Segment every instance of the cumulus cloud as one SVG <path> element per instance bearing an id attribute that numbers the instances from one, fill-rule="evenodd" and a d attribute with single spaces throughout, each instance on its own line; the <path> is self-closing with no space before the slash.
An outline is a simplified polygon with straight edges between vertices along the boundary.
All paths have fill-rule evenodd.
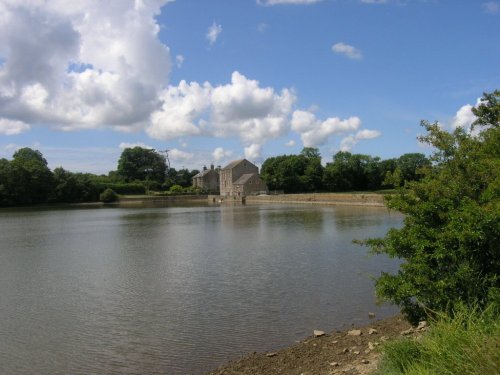
<path id="1" fill-rule="evenodd" d="M 379 137 L 382 133 L 376 130 L 371 130 L 365 129 L 359 131 L 355 134 L 352 134 L 342 139 L 340 145 L 340 151 L 349 151 L 361 140 L 373 139 Z"/>
<path id="2" fill-rule="evenodd" d="M 151 112 L 157 105 L 157 96 L 167 83 L 171 67 L 169 49 L 158 40 L 159 27 L 154 17 L 169 0 L 102 2 L 91 0 L 83 0 L 76 2 L 65 2 L 61 0 L 34 0 L 27 2 L 5 0 L 0 3 L 0 59 L 5 61 L 0 67 L 0 116 L 28 123 L 50 124 L 64 130 L 87 128 L 111 127 L 120 130 L 140 129 L 145 125 Z"/>
<path id="3" fill-rule="evenodd" d="M 473 107 L 473 106 L 468 104 L 463 106 L 457 111 L 457 112 L 453 119 L 452 123 L 452 127 L 455 129 L 459 127 L 461 127 L 465 129 L 469 129 L 474 121 L 476 120 L 476 116 L 471 111 Z"/>
<path id="4" fill-rule="evenodd" d="M 211 98 L 213 131 L 215 135 L 221 137 L 238 136 L 244 143 L 262 143 L 271 138 L 279 137 L 287 132 L 287 118 L 296 99 L 295 95 L 289 90 L 284 88 L 279 95 L 271 87 L 261 88 L 258 81 L 248 79 L 238 72 L 234 72 L 231 79 L 232 83 L 214 88 Z"/>
<path id="5" fill-rule="evenodd" d="M 257 0 L 257 3 L 260 5 L 270 6 L 274 5 L 293 4 L 312 4 L 317 3 L 322 1 L 324 0 Z"/>
<path id="6" fill-rule="evenodd" d="M 350 59 L 358 60 L 362 59 L 363 55 L 361 51 L 353 46 L 346 44 L 342 42 L 341 42 L 334 44 L 332 47 L 332 51 L 338 54 L 340 54 L 344 55 Z"/>
<path id="7" fill-rule="evenodd" d="M 231 79 L 231 83 L 214 87 L 209 83 L 199 84 L 195 82 L 188 83 L 182 80 L 178 86 L 170 86 L 161 94 L 162 108 L 151 115 L 151 123 L 146 130 L 149 135 L 156 139 L 167 140 L 182 136 L 197 135 L 203 135 L 219 137 L 228 137 L 237 136 L 245 145 L 256 144 L 263 144 L 269 139 L 278 137 L 285 134 L 289 128 L 288 119 L 296 98 L 291 90 L 285 89 L 278 93 L 271 87 L 261 87 L 258 81 L 248 79 L 238 72 L 233 72 Z"/>
<path id="8" fill-rule="evenodd" d="M 230 150 L 225 150 L 225 149 L 221 147 L 217 147 L 212 153 L 212 156 L 216 163 L 218 163 L 222 160 L 224 160 L 232 156 L 233 154 L 234 153 Z"/>
<path id="9" fill-rule="evenodd" d="M 222 26 L 217 24 L 214 22 L 208 29 L 206 36 L 211 46 L 212 45 L 217 41 L 218 37 L 222 31 Z"/>
<path id="10" fill-rule="evenodd" d="M 291 147 L 295 146 L 296 143 L 295 140 L 291 139 L 293 140 L 290 140 L 287 142 L 285 144 L 286 147 Z"/>
<path id="11" fill-rule="evenodd" d="M 20 134 L 29 130 L 30 130 L 30 125 L 25 123 L 21 121 L 5 119 L 6 118 L 0 118 L 0 134 L 9 135 L 15 135 Z"/>
<path id="12" fill-rule="evenodd" d="M 500 2 L 489 1 L 482 4 L 482 6 L 483 10 L 487 13 L 494 14 L 496 14 L 500 12 Z"/>
<path id="13" fill-rule="evenodd" d="M 261 145 L 257 144 L 253 144 L 249 146 L 244 148 L 244 150 L 245 158 L 251 161 L 258 162 L 262 161 L 261 160 L 261 155 L 262 149 Z"/>
<path id="14" fill-rule="evenodd" d="M 314 147 L 322 145 L 328 141 L 329 137 L 334 135 L 351 132 L 357 130 L 361 124 L 361 120 L 357 117 L 352 117 L 342 120 L 337 117 L 329 118 L 323 121 L 317 119 L 315 115 L 311 112 L 307 111 L 295 110 L 292 116 L 291 126 L 294 131 L 300 134 L 303 143 L 305 147 Z"/>
<path id="15" fill-rule="evenodd" d="M 180 150 L 174 148 L 174 149 L 168 151 L 169 159 L 174 162 L 183 163 L 191 161 L 194 157 L 194 154 Z"/>
<path id="16" fill-rule="evenodd" d="M 147 134 L 155 139 L 168 140 L 184 136 L 199 135 L 201 132 L 201 124 L 200 119 L 210 106 L 210 100 L 213 89 L 209 83 L 205 83 L 201 85 L 195 82 L 188 83 L 185 81 L 181 81 L 178 86 L 170 86 L 159 96 L 162 103 L 161 109 L 152 113 L 150 123 L 146 129 Z"/>

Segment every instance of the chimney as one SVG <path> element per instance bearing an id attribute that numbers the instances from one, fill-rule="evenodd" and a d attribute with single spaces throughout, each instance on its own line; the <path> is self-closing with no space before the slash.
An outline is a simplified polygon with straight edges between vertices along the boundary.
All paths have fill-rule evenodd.
<path id="1" fill-rule="evenodd" d="M 211 167 L 211 170 L 214 170 L 214 165 L 212 163 L 210 167 Z"/>
<path id="2" fill-rule="evenodd" d="M 206 172 L 207 168 L 204 164 L 203 169 L 204 172 L 205 170 Z"/>

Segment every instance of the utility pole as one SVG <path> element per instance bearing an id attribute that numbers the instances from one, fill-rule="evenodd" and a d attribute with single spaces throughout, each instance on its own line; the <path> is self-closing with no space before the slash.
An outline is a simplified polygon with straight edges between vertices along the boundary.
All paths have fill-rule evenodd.
<path id="1" fill-rule="evenodd" d="M 162 151 L 157 151 L 160 153 L 165 155 L 166 162 L 167 168 L 168 171 L 170 168 L 170 163 L 168 153 L 171 150 L 166 149 Z"/>

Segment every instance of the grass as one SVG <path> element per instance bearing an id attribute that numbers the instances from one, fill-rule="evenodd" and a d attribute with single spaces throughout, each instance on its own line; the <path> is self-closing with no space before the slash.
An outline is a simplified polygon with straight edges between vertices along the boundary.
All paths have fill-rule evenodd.
<path id="1" fill-rule="evenodd" d="M 453 318 L 441 316 L 431 325 L 431 329 L 419 339 L 406 339 L 389 342 L 382 347 L 383 355 L 380 369 L 374 374 L 379 375 L 491 375 L 500 374 L 500 321 L 498 313 L 491 307 L 483 312 L 462 310 L 457 312 Z"/>

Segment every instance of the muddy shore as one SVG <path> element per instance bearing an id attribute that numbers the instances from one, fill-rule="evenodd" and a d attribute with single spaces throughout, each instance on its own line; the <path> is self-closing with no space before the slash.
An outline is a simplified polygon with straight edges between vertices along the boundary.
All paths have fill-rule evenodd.
<path id="1" fill-rule="evenodd" d="M 380 358 L 380 352 L 378 348 L 384 341 L 402 336 L 402 331 L 406 334 L 410 333 L 411 325 L 399 315 L 382 320 L 374 319 L 371 324 L 361 327 L 352 328 L 345 331 L 336 331 L 315 337 L 312 331 L 310 337 L 303 341 L 285 349 L 269 353 L 252 353 L 242 358 L 229 362 L 206 375 L 272 375 L 276 374 L 301 375 L 331 375 L 335 374 L 366 375 L 376 369 Z"/>

